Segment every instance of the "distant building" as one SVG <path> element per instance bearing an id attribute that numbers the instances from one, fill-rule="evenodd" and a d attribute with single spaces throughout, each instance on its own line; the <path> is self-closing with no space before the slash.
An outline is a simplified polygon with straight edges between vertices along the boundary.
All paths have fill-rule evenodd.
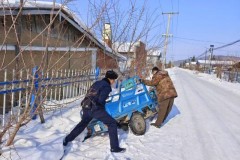
<path id="1" fill-rule="evenodd" d="M 189 64 L 189 62 L 184 65 L 187 67 L 191 66 L 190 65 L 194 66 L 198 63 L 196 62 L 190 62 Z"/>
<path id="2" fill-rule="evenodd" d="M 115 42 L 113 45 L 113 49 L 115 50 L 122 55 L 126 57 L 127 57 L 127 65 L 126 65 L 128 69 L 129 70 L 131 71 L 131 75 L 136 75 L 134 74 L 141 75 L 145 72 L 146 69 L 147 57 L 146 45 L 143 42 L 139 41 L 135 43 L 128 43 L 124 42 L 124 43 L 119 42 Z"/>
<path id="3" fill-rule="evenodd" d="M 147 57 L 147 64 L 149 67 L 150 68 L 154 67 L 155 66 L 160 67 L 158 68 L 162 68 L 162 60 L 161 51 L 158 49 L 150 49 L 152 50 L 148 50 Z"/>
<path id="4" fill-rule="evenodd" d="M 225 60 L 227 61 L 219 60 L 200 60 L 196 61 L 198 62 L 201 69 L 206 70 L 210 69 L 211 68 L 213 69 L 217 67 L 220 67 L 224 69 L 224 68 L 228 68 L 228 67 L 233 65 L 234 63 L 234 61 L 229 61 Z"/>
<path id="5" fill-rule="evenodd" d="M 198 67 L 196 66 L 200 64 L 197 62 L 187 62 L 186 64 L 185 62 L 185 67 L 191 69 L 189 70 L 195 69 Z"/>
<path id="6" fill-rule="evenodd" d="M 227 61 L 213 60 L 198 60 L 197 62 L 201 65 L 203 66 L 204 64 L 209 66 L 210 64 L 214 66 L 223 65 L 230 66 L 228 65 L 233 65 L 234 63 L 234 61 Z"/>

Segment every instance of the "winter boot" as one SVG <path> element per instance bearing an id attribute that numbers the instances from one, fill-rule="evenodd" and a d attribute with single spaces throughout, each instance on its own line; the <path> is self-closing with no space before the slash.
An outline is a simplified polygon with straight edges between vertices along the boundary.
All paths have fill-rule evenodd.
<path id="1" fill-rule="evenodd" d="M 117 147 L 119 148 L 111 149 L 110 151 L 112 152 L 119 153 L 123 153 L 127 150 L 124 148 Z"/>
<path id="2" fill-rule="evenodd" d="M 157 128 L 158 128 L 162 127 L 155 124 L 157 123 L 152 123 L 149 125 L 151 125 Z"/>
<path id="3" fill-rule="evenodd" d="M 68 143 L 66 140 L 66 138 L 64 138 L 63 142 L 63 146 L 65 146 L 66 147 Z"/>

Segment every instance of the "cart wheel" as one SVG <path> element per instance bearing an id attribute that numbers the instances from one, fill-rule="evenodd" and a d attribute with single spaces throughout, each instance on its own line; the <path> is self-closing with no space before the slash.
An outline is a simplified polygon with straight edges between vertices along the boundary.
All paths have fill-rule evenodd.
<path id="1" fill-rule="evenodd" d="M 141 135 L 145 134 L 146 130 L 146 124 L 145 120 L 141 114 L 139 113 L 134 113 L 131 118 L 130 121 L 129 125 L 133 133 L 133 134 L 137 135 Z"/>

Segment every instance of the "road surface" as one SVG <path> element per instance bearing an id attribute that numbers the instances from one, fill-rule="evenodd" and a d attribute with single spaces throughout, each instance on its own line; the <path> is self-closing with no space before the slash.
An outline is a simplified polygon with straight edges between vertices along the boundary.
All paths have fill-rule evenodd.
<path id="1" fill-rule="evenodd" d="M 203 79 L 200 78 L 195 74 L 179 69 L 174 69 L 174 73 L 173 77 L 175 85 L 179 95 L 175 102 L 176 105 L 181 113 L 179 119 L 180 130 L 176 131 L 181 135 L 181 153 L 182 159 L 215 160 L 213 159 L 224 160 L 239 160 L 240 158 L 240 96 L 237 94 Z"/>

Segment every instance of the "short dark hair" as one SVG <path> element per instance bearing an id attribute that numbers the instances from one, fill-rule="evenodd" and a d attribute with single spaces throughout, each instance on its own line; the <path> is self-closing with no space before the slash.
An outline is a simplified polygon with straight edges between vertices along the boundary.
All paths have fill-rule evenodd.
<path id="1" fill-rule="evenodd" d="M 153 67 L 152 69 L 152 73 L 154 71 L 159 71 L 159 68 L 157 67 Z"/>
<path id="2" fill-rule="evenodd" d="M 105 77 L 111 79 L 117 79 L 118 78 L 118 74 L 112 70 L 110 70 L 106 72 Z"/>

